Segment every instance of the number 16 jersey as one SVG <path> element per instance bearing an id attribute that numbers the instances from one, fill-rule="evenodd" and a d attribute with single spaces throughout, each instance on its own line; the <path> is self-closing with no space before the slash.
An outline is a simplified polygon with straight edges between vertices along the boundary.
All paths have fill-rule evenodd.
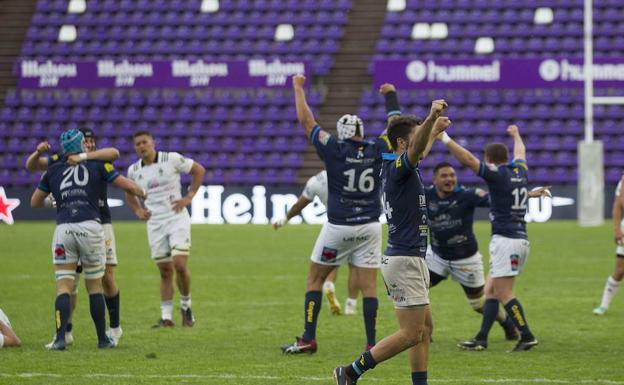
<path id="1" fill-rule="evenodd" d="M 329 222 L 338 225 L 350 225 L 363 224 L 378 221 L 381 211 L 380 186 L 380 173 L 382 161 L 382 153 L 389 151 L 389 143 L 386 137 L 380 137 L 373 140 L 356 141 L 351 139 L 339 140 L 323 130 L 318 124 L 312 131 L 310 139 L 320 157 L 325 164 L 328 178 L 328 202 L 327 213 Z"/>
<path id="2" fill-rule="evenodd" d="M 528 168 L 525 160 L 520 159 L 516 159 L 512 162 L 507 164 L 497 166 L 481 162 L 478 175 L 484 179 L 488 184 L 490 199 L 490 218 L 492 225 L 492 234 L 517 239 L 527 239 L 525 216 L 527 211 L 528 191 L 528 178 L 527 174 Z"/>

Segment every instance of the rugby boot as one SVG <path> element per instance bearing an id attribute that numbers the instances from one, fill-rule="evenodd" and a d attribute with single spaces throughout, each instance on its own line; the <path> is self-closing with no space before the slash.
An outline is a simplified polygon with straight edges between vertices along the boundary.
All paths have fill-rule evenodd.
<path id="1" fill-rule="evenodd" d="M 281 346 L 281 349 L 284 354 L 294 354 L 311 353 L 315 353 L 317 350 L 317 345 L 316 340 L 312 340 L 308 341 L 305 340 L 301 337 L 296 337 L 296 341 L 294 343 Z"/>
<path id="2" fill-rule="evenodd" d="M 472 338 L 472 339 L 465 341 L 460 342 L 456 345 L 461 349 L 468 350 L 481 351 L 487 349 L 487 341 L 485 340 L 479 340 L 475 338 Z"/>
<path id="3" fill-rule="evenodd" d="M 193 315 L 190 307 L 185 310 L 181 308 L 182 322 L 182 326 L 185 327 L 193 327 L 195 323 L 195 319 Z"/>
<path id="4" fill-rule="evenodd" d="M 346 372 L 346 367 L 340 367 L 334 368 L 333 375 L 336 385 L 353 385 L 357 383 L 357 380 L 354 380 L 349 377 Z"/>
<path id="5" fill-rule="evenodd" d="M 123 331 L 120 326 L 116 328 L 112 328 L 108 330 L 106 334 L 111 341 L 113 341 L 114 345 L 117 346 L 122 335 L 123 335 Z"/>
<path id="6" fill-rule="evenodd" d="M 167 328 L 174 327 L 175 325 L 175 324 L 172 320 L 164 319 L 160 319 L 158 322 L 153 325 L 152 324 L 152 328 Z"/>
<path id="7" fill-rule="evenodd" d="M 593 310 L 593 314 L 596 315 L 602 316 L 603 315 L 607 312 L 608 308 L 607 308 L 600 306 L 594 309 Z"/>
<path id="8" fill-rule="evenodd" d="M 49 350 L 65 350 L 66 346 L 66 341 L 62 340 L 54 340 L 54 341 L 44 346 Z"/>
<path id="9" fill-rule="evenodd" d="M 99 349 L 103 349 L 114 348 L 116 345 L 114 341 L 113 343 L 113 340 L 107 337 L 105 340 L 101 341 L 98 342 L 98 347 Z"/>
<path id="10" fill-rule="evenodd" d="M 336 299 L 335 291 L 331 290 L 325 290 L 325 295 L 327 299 L 330 309 L 331 314 L 334 315 L 341 315 L 342 313 L 342 309 L 340 304 L 337 298 Z"/>
<path id="11" fill-rule="evenodd" d="M 528 341 L 519 341 L 516 345 L 511 351 L 512 352 L 516 352 L 527 351 L 538 345 L 538 343 L 539 343 L 537 339 L 533 338 L 532 340 Z"/>
<path id="12" fill-rule="evenodd" d="M 73 344 L 74 340 L 73 336 L 71 332 L 66 332 L 65 337 L 65 346 L 68 346 Z M 52 341 L 44 346 L 48 349 L 51 349 L 54 344 L 56 341 L 55 336 Z"/>

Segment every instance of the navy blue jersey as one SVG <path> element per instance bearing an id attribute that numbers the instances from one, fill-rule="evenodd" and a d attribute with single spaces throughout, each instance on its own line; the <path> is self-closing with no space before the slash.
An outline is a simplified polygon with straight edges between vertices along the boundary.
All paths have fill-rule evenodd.
<path id="1" fill-rule="evenodd" d="M 528 193 L 528 179 L 527 172 L 528 168 L 525 160 L 517 159 L 508 164 L 499 166 L 487 165 L 483 162 L 481 162 L 478 174 L 488 183 L 490 198 L 490 217 L 492 225 L 492 234 L 513 238 L 527 239 L 525 217 L 527 209 Z"/>
<path id="2" fill-rule="evenodd" d="M 48 165 L 48 171 L 43 175 L 38 188 L 47 193 L 52 193 L 57 204 L 57 224 L 82 222 L 88 220 L 96 220 L 101 221 L 101 208 L 99 203 L 102 190 L 107 188 L 107 182 L 111 182 L 120 175 L 111 163 L 106 163 L 98 161 L 87 161 L 75 166 L 71 166 L 65 162 L 65 158 L 61 158 L 57 161 Z"/>
<path id="3" fill-rule="evenodd" d="M 108 198 L 107 197 L 107 188 L 104 188 L 100 193 L 99 202 L 98 202 L 100 209 L 100 218 L 102 224 L 108 224 L 112 223 L 112 217 L 110 209 L 107 202 Z M 63 158 L 58 154 L 54 154 L 48 157 L 48 167 L 52 164 L 61 160 Z"/>
<path id="4" fill-rule="evenodd" d="M 442 258 L 448 260 L 456 260 L 470 257 L 478 251 L 478 244 L 473 229 L 474 212 L 476 207 L 489 207 L 489 198 L 488 193 L 480 189 L 467 188 L 459 186 L 448 196 L 444 198 L 439 197 L 437 189 L 433 186 L 426 189 L 427 208 L 431 233 L 431 246 L 434 252 Z"/>
<path id="5" fill-rule="evenodd" d="M 384 154 L 382 174 L 383 198 L 388 225 L 389 236 L 385 256 L 406 256 L 425 257 L 427 248 L 427 239 L 428 233 L 426 199 L 423 184 L 417 166 L 409 165 L 409 160 L 406 153 L 400 156 L 393 154 Z"/>
<path id="6" fill-rule="evenodd" d="M 381 153 L 389 151 L 389 143 L 386 138 L 382 137 L 369 141 L 339 140 L 322 130 L 318 124 L 311 132 L 311 141 L 320 157 L 325 163 L 328 179 L 328 204 L 327 211 L 329 223 L 340 225 L 346 225 L 363 224 L 378 221 L 381 211 L 380 188 L 379 178 L 382 160 Z"/>

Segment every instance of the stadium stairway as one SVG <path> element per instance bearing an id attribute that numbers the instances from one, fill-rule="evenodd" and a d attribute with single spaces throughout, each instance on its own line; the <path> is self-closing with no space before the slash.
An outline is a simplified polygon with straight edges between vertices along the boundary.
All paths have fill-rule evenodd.
<path id="1" fill-rule="evenodd" d="M 375 51 L 375 45 L 380 33 L 386 10 L 386 2 L 377 0 L 358 0 L 352 2 L 352 8 L 349 13 L 349 18 L 345 28 L 343 37 L 340 42 L 340 50 L 334 57 L 334 64 L 329 74 L 324 78 L 327 94 L 323 104 L 316 113 L 320 124 L 327 130 L 335 133 L 336 120 L 341 116 L 348 113 L 353 114 L 357 112 L 360 97 L 364 89 L 369 89 L 372 79 L 368 71 L 368 66 Z M 303 165 L 298 174 L 299 183 L 304 183 L 308 178 L 324 168 L 314 149 L 310 145 L 304 157 Z"/>
<path id="2" fill-rule="evenodd" d="M 0 43 L 0 100 L 4 100 L 7 90 L 16 86 L 16 79 L 12 74 L 13 65 L 20 52 L 22 43 L 25 37 L 31 18 L 36 6 L 36 0 L 2 0 L 0 3 L 0 35 L 3 39 Z"/>

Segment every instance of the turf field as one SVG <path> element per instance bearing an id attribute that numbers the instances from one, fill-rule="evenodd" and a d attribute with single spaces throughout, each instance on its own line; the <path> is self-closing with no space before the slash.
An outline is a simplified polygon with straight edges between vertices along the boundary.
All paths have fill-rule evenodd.
<path id="1" fill-rule="evenodd" d="M 193 329 L 152 330 L 149 326 L 159 318 L 158 273 L 149 258 L 144 224 L 118 221 L 115 225 L 120 263 L 116 274 L 121 291 L 123 337 L 118 348 L 98 352 L 83 285 L 80 292 L 74 332 L 76 343 L 64 352 L 47 352 L 43 347 L 53 336 L 54 281 L 49 253 L 54 223 L 25 223 L 0 227 L 0 270 L 1 274 L 0 307 L 6 311 L 24 345 L 21 349 L 0 349 L 0 384 L 156 384 L 175 383 L 198 384 L 329 384 L 332 367 L 354 360 L 365 344 L 362 316 L 331 316 L 325 303 L 319 321 L 319 352 L 312 356 L 283 356 L 278 347 L 302 332 L 302 309 L 309 252 L 320 227 L 314 226 L 288 226 L 276 232 L 268 226 L 193 225 L 193 247 L 190 265 L 193 276 L 193 308 L 198 322 Z M 516 291 L 526 309 L 528 321 L 541 343 L 534 351 L 516 354 L 505 353 L 514 345 L 504 341 L 501 329 L 495 324 L 487 352 L 463 352 L 454 347 L 457 341 L 474 335 L 481 319 L 470 309 L 458 285 L 446 281 L 431 291 L 435 329 L 429 371 L 432 384 L 624 384 L 624 333 L 624 292 L 617 296 L 608 315 L 598 318 L 590 313 L 598 301 L 607 275 L 612 271 L 614 250 L 610 225 L 583 230 L 570 221 L 529 225 L 533 250 Z M 361 384 L 410 384 L 406 354 L 378 366 L 362 378 Z M 389 299 L 385 298 L 380 279 L 378 333 L 380 338 L 394 331 L 397 326 Z M 481 222 L 476 227 L 483 254 L 487 255 L 488 223 Z M 338 294 L 344 303 L 346 271 L 339 273 Z M 177 296 L 175 321 L 180 324 Z"/>

